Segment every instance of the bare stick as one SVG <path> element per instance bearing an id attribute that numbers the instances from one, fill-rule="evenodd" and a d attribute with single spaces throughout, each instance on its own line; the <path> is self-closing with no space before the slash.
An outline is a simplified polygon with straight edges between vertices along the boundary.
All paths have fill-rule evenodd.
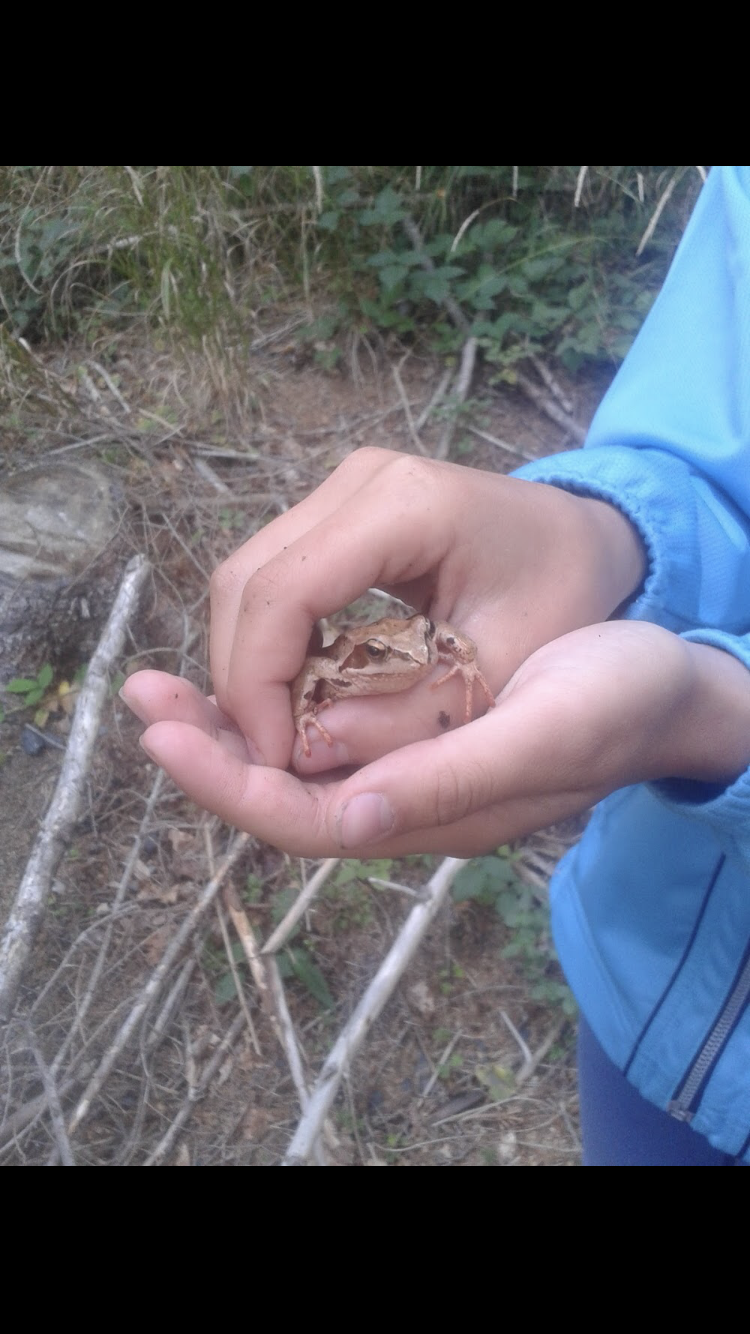
<path id="1" fill-rule="evenodd" d="M 417 431 L 421 431 L 423 429 L 431 415 L 444 398 L 451 380 L 453 372 L 449 366 L 444 372 L 435 390 L 427 404 L 420 413 L 415 423 Z"/>
<path id="2" fill-rule="evenodd" d="M 104 381 L 113 396 L 122 408 L 126 415 L 131 415 L 131 409 L 129 405 L 123 397 L 114 381 L 107 371 L 105 367 L 98 362 L 92 360 L 90 364 L 94 368 Z"/>
<path id="3" fill-rule="evenodd" d="M 500 1010 L 501 1018 L 519 1047 L 526 1066 L 532 1062 L 532 1054 L 528 1046 L 508 1015 L 505 1010 Z"/>
<path id="4" fill-rule="evenodd" d="M 553 374 L 544 362 L 534 354 L 530 354 L 530 360 L 543 382 L 566 413 L 572 414 L 574 410 L 573 404 Z"/>
<path id="5" fill-rule="evenodd" d="M 137 862 L 147 832 L 150 826 L 154 810 L 166 778 L 164 770 L 157 770 L 140 824 L 129 853 L 117 889 L 109 921 L 85 990 L 83 998 L 76 1010 L 73 1024 L 52 1065 L 53 1073 L 58 1072 L 77 1031 L 83 1032 L 83 1022 L 93 999 L 109 950 L 115 926 Z"/>
<path id="6" fill-rule="evenodd" d="M 303 1110 L 308 1100 L 308 1093 L 298 1045 L 275 960 L 262 957 L 250 922 L 235 891 L 230 886 L 224 894 L 224 901 L 231 917 L 276 1035 L 285 1053 Z"/>
<path id="7" fill-rule="evenodd" d="M 392 365 L 391 370 L 404 411 L 410 436 L 415 447 L 420 455 L 427 456 L 429 451 L 425 447 L 419 436 L 400 374 L 400 367 Z"/>
<path id="8" fill-rule="evenodd" d="M 290 909 L 278 925 L 262 948 L 262 955 L 269 955 L 281 948 L 319 890 L 339 863 L 340 858 L 329 858 L 324 861 L 310 879 L 299 895 Z"/>
<path id="9" fill-rule="evenodd" d="M 219 1067 L 241 1032 L 245 1023 L 245 1017 L 241 1009 L 229 1029 L 216 1048 L 207 1064 L 197 1085 L 192 1087 L 171 1124 L 145 1162 L 143 1166 L 154 1166 L 169 1152 L 179 1133 L 189 1118 L 195 1105 L 206 1092 Z"/>
<path id="10" fill-rule="evenodd" d="M 516 370 L 516 381 L 524 393 L 534 402 L 538 409 L 559 425 L 580 443 L 584 442 L 587 433 L 585 428 L 581 425 L 538 386 L 520 371 Z"/>
<path id="11" fill-rule="evenodd" d="M 150 567 L 145 557 L 137 556 L 127 564 L 111 613 L 90 663 L 79 697 L 67 747 L 56 788 L 33 849 L 0 943 L 0 1021 L 10 1017 L 28 958 L 44 912 L 52 881 L 80 811 L 84 790 L 115 665 L 123 648 L 128 623 L 136 608 Z"/>
<path id="12" fill-rule="evenodd" d="M 640 256 L 652 237 L 662 213 L 673 192 L 682 172 L 677 172 L 671 179 L 658 201 L 647 226 L 636 250 L 636 257 Z"/>
<path id="13" fill-rule="evenodd" d="M 470 387 L 475 365 L 478 343 L 476 338 L 470 336 L 465 342 L 462 352 L 461 362 L 451 397 L 457 408 L 466 401 Z M 435 451 L 435 457 L 439 459 L 447 458 L 455 428 L 457 418 L 454 413 L 447 421 L 441 438 Z"/>
<path id="14" fill-rule="evenodd" d="M 466 429 L 472 434 L 492 445 L 494 447 L 528 461 L 535 461 L 536 455 L 524 450 L 518 446 L 513 446 L 483 430 L 468 423 Z"/>
<path id="15" fill-rule="evenodd" d="M 148 1035 L 146 1046 L 148 1051 L 159 1044 L 172 1017 L 186 989 L 192 975 L 197 965 L 197 960 L 194 956 L 186 959 L 173 985 L 170 989 L 155 1020 L 152 1025 Z"/>
<path id="16" fill-rule="evenodd" d="M 57 1086 L 53 1075 L 45 1060 L 37 1043 L 31 1025 L 26 1025 L 27 1040 L 40 1073 L 50 1114 L 51 1123 L 60 1158 L 64 1166 L 75 1166 L 76 1164 L 67 1134 Z"/>
<path id="17" fill-rule="evenodd" d="M 253 1047 L 257 1055 L 261 1056 L 261 1049 L 253 1021 L 247 1004 L 237 966 L 232 953 L 232 949 L 228 931 L 221 905 L 217 903 L 216 908 L 220 929 L 227 959 L 234 983 L 237 997 L 247 1025 Z"/>
<path id="18" fill-rule="evenodd" d="M 250 836 L 246 834 L 238 834 L 214 876 L 205 887 L 198 901 L 170 942 L 160 960 L 109 1048 L 102 1058 L 74 1112 L 68 1130 L 70 1136 L 89 1112 L 93 1098 L 97 1095 L 118 1057 L 127 1044 L 150 1004 L 161 988 L 173 964 L 218 892 L 223 881 L 243 852 Z"/>
<path id="19" fill-rule="evenodd" d="M 388 1000 L 447 896 L 452 882 L 465 862 L 448 857 L 441 864 L 427 885 L 428 900 L 413 908 L 394 943 L 345 1027 L 328 1055 L 284 1159 L 284 1166 L 305 1165 L 310 1157 L 322 1127 L 324 1119 L 336 1095 L 342 1078 L 370 1028 Z"/>
<path id="20" fill-rule="evenodd" d="M 567 1020 L 564 1014 L 552 1027 L 537 1050 L 525 1063 L 515 1079 L 517 1089 L 528 1081 L 561 1033 Z"/>

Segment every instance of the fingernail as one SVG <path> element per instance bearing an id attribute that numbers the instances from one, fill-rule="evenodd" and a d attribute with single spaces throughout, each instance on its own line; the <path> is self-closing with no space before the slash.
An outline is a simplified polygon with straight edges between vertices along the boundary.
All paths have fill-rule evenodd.
<path id="1" fill-rule="evenodd" d="M 138 738 L 139 744 L 149 759 L 156 763 L 159 763 L 149 748 L 148 744 L 147 744 L 144 739 L 145 734 Z"/>
<path id="2" fill-rule="evenodd" d="M 354 797 L 342 807 L 337 820 L 339 826 L 341 847 L 346 848 L 354 848 L 380 839 L 392 829 L 394 822 L 393 813 L 387 801 L 380 793 L 363 793 Z"/>
<path id="3" fill-rule="evenodd" d="M 123 686 L 117 693 L 122 701 L 135 716 L 141 721 L 145 723 L 147 721 L 146 717 L 142 714 L 136 704 L 126 697 Z"/>

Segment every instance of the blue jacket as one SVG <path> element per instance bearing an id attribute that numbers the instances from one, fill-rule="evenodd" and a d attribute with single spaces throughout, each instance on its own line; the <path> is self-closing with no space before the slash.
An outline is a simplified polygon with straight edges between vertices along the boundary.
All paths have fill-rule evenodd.
<path id="1" fill-rule="evenodd" d="M 750 770 L 726 790 L 686 781 L 633 787 L 616 792 L 597 807 L 580 845 L 565 857 L 551 885 L 553 927 L 559 955 L 580 1006 L 605 1050 L 647 1099 L 687 1121 L 720 1150 L 750 1164 Z M 750 669 L 750 168 L 716 167 L 710 173 L 658 299 L 595 418 L 584 448 L 527 465 L 516 474 L 608 501 L 620 508 L 640 531 L 648 554 L 648 578 L 625 612 L 734 654 Z"/>

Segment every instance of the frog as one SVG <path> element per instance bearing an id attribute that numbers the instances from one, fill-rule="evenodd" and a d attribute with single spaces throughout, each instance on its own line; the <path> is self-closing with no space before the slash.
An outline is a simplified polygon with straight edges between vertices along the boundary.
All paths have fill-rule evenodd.
<path id="1" fill-rule="evenodd" d="M 390 617 L 344 631 L 328 646 L 309 655 L 291 686 L 292 710 L 296 729 L 306 756 L 310 758 L 311 750 L 307 735 L 307 726 L 314 726 L 330 747 L 332 738 L 318 716 L 338 699 L 400 692 L 408 689 L 426 676 L 440 663 L 449 665 L 449 670 L 430 685 L 434 690 L 456 675 L 462 676 L 465 688 L 465 723 L 472 721 L 475 682 L 482 689 L 488 709 L 495 706 L 495 699 L 478 665 L 476 645 L 469 637 L 458 632 L 447 622 L 431 620 L 425 613 L 418 613 L 406 618 Z"/>

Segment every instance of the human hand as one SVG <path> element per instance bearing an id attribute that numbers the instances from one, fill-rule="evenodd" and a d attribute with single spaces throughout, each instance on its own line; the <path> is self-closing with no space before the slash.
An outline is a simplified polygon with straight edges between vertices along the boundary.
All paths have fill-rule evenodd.
<path id="1" fill-rule="evenodd" d="M 437 620 L 445 620 L 476 642 L 484 675 L 497 692 L 527 656 L 544 643 L 572 629 L 605 619 L 637 587 L 646 570 L 639 536 L 613 506 L 571 495 L 557 488 L 376 449 L 356 451 L 309 497 L 255 535 L 215 572 L 212 581 L 211 669 L 218 705 L 248 741 L 252 757 L 281 769 L 289 765 L 294 737 L 288 688 L 303 663 L 314 624 L 376 585 Z M 345 703 L 330 711 L 331 734 L 346 736 L 346 751 L 314 744 L 310 762 L 299 752 L 295 761 L 301 773 L 345 763 L 355 752 L 370 758 L 435 731 L 433 707 L 428 725 L 414 703 L 415 693 Z"/>
<path id="2" fill-rule="evenodd" d="M 639 781 L 676 776 L 726 783 L 750 763 L 750 675 L 734 657 L 643 622 L 615 621 L 580 629 L 542 647 L 523 663 L 500 696 L 497 707 L 465 728 L 404 746 L 373 760 L 350 739 L 351 760 L 364 766 L 346 778 L 307 782 L 287 772 L 249 763 L 243 735 L 221 711 L 188 684 L 155 672 L 138 673 L 127 681 L 121 694 L 149 726 L 142 740 L 145 749 L 194 801 L 231 823 L 291 853 L 308 856 L 357 855 L 374 846 L 381 856 L 433 851 L 469 857 L 585 809 L 616 788 Z M 333 731 L 335 712 L 355 707 L 348 702 L 330 711 Z"/>

